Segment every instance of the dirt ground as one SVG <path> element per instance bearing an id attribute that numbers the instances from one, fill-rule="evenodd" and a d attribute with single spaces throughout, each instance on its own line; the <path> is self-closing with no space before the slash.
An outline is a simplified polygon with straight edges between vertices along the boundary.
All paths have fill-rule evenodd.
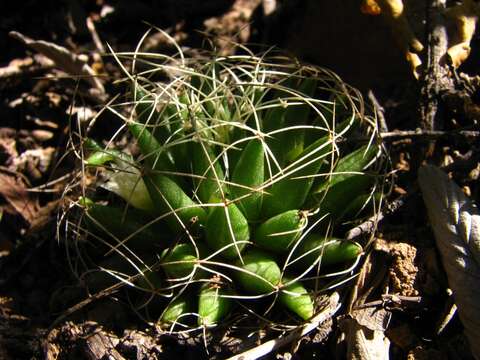
<path id="1" fill-rule="evenodd" d="M 71 256 L 60 239 L 57 224 L 69 198 L 62 195 L 78 163 L 77 157 L 69 151 L 72 131 L 79 119 L 92 119 L 119 89 L 115 83 L 123 75 L 108 51 L 132 51 L 145 32 L 153 26 L 163 29 L 183 47 L 191 49 L 209 48 L 222 55 L 232 55 L 236 43 L 249 44 L 255 52 L 276 45 L 304 61 L 333 69 L 347 82 L 360 89 L 365 98 L 376 102 L 384 122 L 385 141 L 392 163 L 394 184 L 385 206 L 373 249 L 365 258 L 358 282 L 340 290 L 343 305 L 335 316 L 329 316 L 311 333 L 288 343 L 263 357 L 275 359 L 332 358 L 384 358 L 388 353 L 392 359 L 472 359 L 458 314 L 450 318 L 453 302 L 449 285 L 429 222 L 417 180 L 417 168 L 425 161 L 443 168 L 471 199 L 478 200 L 479 155 L 478 148 L 479 81 L 478 77 L 479 41 L 476 35 L 472 38 L 470 57 L 457 69 L 450 68 L 447 77 L 453 84 L 450 92 L 441 94 L 434 128 L 424 127 L 422 112 L 428 80 L 421 76 L 416 79 L 395 34 L 396 29 L 384 17 L 367 15 L 361 11 L 361 1 L 318 2 L 314 1 L 208 0 L 201 1 L 185 0 L 138 1 L 110 0 L 43 1 L 5 2 L 0 17 L 0 124 L 0 359 L 107 359 L 206 358 L 223 359 L 280 336 L 278 331 L 261 331 L 254 334 L 236 333 L 227 327 L 185 335 L 174 335 L 147 324 L 114 296 L 87 300 L 71 270 Z M 60 45 L 76 56 L 76 71 L 86 64 L 99 80 L 87 76 L 72 77 L 65 67 L 42 54 L 28 38 Z M 172 46 L 165 35 L 152 30 L 144 43 L 149 52 L 172 53 Z M 409 17 L 413 30 L 425 46 L 429 41 L 417 24 L 425 14 L 411 5 Z M 109 139 L 120 123 L 110 122 L 96 126 L 96 136 Z M 375 350 L 353 349 L 360 344 Z M 358 340 L 359 333 L 369 341 Z M 317 301 L 332 301 L 327 296 Z"/>

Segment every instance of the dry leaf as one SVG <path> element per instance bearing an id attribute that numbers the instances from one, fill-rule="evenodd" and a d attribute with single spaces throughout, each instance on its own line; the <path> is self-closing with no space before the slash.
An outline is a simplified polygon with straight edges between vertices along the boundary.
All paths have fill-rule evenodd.
<path id="1" fill-rule="evenodd" d="M 35 198 L 28 192 L 24 183 L 20 178 L 4 173 L 0 173 L 0 194 L 6 201 L 17 213 L 23 217 L 25 221 L 29 224 L 33 223 L 37 214 L 39 206 L 37 198 Z"/>
<path id="2" fill-rule="evenodd" d="M 383 308 L 378 308 L 373 306 L 354 310 L 351 315 L 356 321 L 360 325 L 369 329 L 369 330 L 376 331 L 384 332 L 387 328 L 391 318 L 391 313 Z"/>
<path id="3" fill-rule="evenodd" d="M 16 147 L 16 142 L 15 137 L 16 133 L 15 130 L 8 128 L 0 128 L 0 152 L 2 159 L 3 164 L 8 164 L 14 161 L 18 155 Z M 6 130 L 12 130 L 11 132 Z"/>
<path id="4" fill-rule="evenodd" d="M 362 325 L 355 319 L 347 319 L 342 324 L 342 329 L 346 336 L 347 348 L 347 354 L 345 358 L 355 360 L 384 360 L 389 359 L 389 354 L 390 342 L 382 329 L 378 330 L 372 330 L 367 327 Z M 380 309 L 384 314 L 387 314 L 386 310 Z"/>
<path id="5" fill-rule="evenodd" d="M 263 11 L 265 16 L 268 16 L 272 14 L 276 10 L 278 5 L 276 0 L 263 0 L 262 3 Z"/>
<path id="6" fill-rule="evenodd" d="M 41 40 L 34 40 L 16 31 L 12 31 L 8 34 L 14 38 L 20 41 L 25 45 L 41 53 L 51 59 L 56 65 L 60 69 L 72 75 L 82 76 L 95 88 L 102 94 L 104 94 L 105 90 L 102 84 L 90 66 L 82 60 L 78 55 L 74 54 L 64 47 L 58 45 L 53 43 Z"/>
<path id="7" fill-rule="evenodd" d="M 10 168 L 17 172 L 20 172 L 29 176 L 29 179 L 40 180 L 50 167 L 55 151 L 54 147 L 46 147 L 44 148 L 26 150 L 14 159 L 11 163 Z"/>
<path id="8" fill-rule="evenodd" d="M 364 0 L 361 5 L 360 9 L 363 14 L 369 15 L 376 16 L 381 14 L 381 9 L 376 0 Z"/>
<path id="9" fill-rule="evenodd" d="M 436 244 L 441 254 L 444 267 L 447 274 L 450 287 L 453 291 L 460 318 L 464 326 L 466 335 L 469 340 L 472 352 L 476 359 L 480 359 L 480 343 L 479 339 L 480 329 L 480 217 L 478 209 L 474 203 L 466 197 L 460 188 L 441 170 L 433 166 L 425 166 L 419 169 L 418 179 L 427 209 L 431 225 L 435 234 Z"/>
<path id="10" fill-rule="evenodd" d="M 349 317 L 340 322 L 340 327 L 342 331 L 341 340 L 346 346 L 346 358 L 351 359 L 383 359 L 388 359 L 390 343 L 388 339 L 385 335 L 385 331 L 388 326 L 391 317 L 391 313 L 385 309 L 380 307 L 372 306 L 363 307 L 367 299 L 373 292 L 384 284 L 387 269 L 385 266 L 386 258 L 389 251 L 384 252 L 376 251 L 368 254 L 363 265 L 356 283 L 352 296 L 352 303 L 350 304 Z M 381 244 L 386 242 L 377 239 L 375 243 Z"/>
<path id="11" fill-rule="evenodd" d="M 361 12 L 368 15 L 383 15 L 383 16 L 391 28 L 394 36 L 396 40 L 411 68 L 414 76 L 418 79 L 420 75 L 419 72 L 419 67 L 421 66 L 422 62 L 418 54 L 423 51 L 423 46 L 422 44 L 415 35 L 409 23 L 404 10 L 404 4 L 402 0 L 363 0 L 361 7 Z"/>
<path id="12" fill-rule="evenodd" d="M 449 37 L 449 48 L 447 52 L 454 67 L 459 67 L 468 57 L 471 51 L 470 43 L 476 29 L 476 24 L 478 20 L 479 10 L 478 6 L 475 1 L 469 0 L 464 0 L 462 3 L 452 7 L 446 11 L 446 15 L 455 22 L 456 32 Z"/>
<path id="13" fill-rule="evenodd" d="M 38 55 L 33 57 L 27 57 L 23 59 L 13 59 L 8 65 L 4 67 L 0 67 L 0 78 L 2 81 L 1 88 L 5 88 L 13 86 L 16 82 L 8 81 L 9 79 L 16 78 L 30 74 L 34 74 L 38 72 L 52 68 L 54 64 L 51 60 L 47 58 L 42 55 Z"/>

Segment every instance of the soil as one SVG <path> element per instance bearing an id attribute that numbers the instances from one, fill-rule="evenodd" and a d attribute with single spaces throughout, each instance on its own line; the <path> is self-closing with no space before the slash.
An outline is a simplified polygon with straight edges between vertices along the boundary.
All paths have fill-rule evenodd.
<path id="1" fill-rule="evenodd" d="M 381 106 L 387 132 L 414 131 L 421 127 L 422 90 L 425 86 L 424 79 L 416 79 L 400 48 L 389 23 L 381 17 L 369 17 L 361 12 L 359 2 L 337 1 L 185 0 L 138 1 L 110 0 L 65 0 L 8 2 L 3 5 L 0 23 L 0 75 L 0 317 L 0 359 L 87 359 L 226 358 L 281 336 L 281 331 L 237 332 L 228 324 L 210 331 L 176 335 L 147 323 L 113 293 L 90 298 L 75 273 L 74 256 L 62 242 L 62 228 L 56 228 L 63 211 L 71 200 L 65 192 L 79 163 L 71 148 L 81 121 L 90 121 L 120 89 L 115 82 L 123 75 L 108 51 L 132 51 L 142 36 L 153 26 L 164 30 L 184 48 L 213 50 L 219 55 L 233 55 L 237 44 L 247 44 L 256 52 L 275 45 L 304 61 L 330 68 Z M 386 142 L 392 163 L 394 184 L 386 202 L 386 209 L 393 203 L 399 207 L 388 210 L 372 238 L 375 242 L 361 267 L 361 275 L 355 283 L 341 289 L 342 306 L 335 316 L 330 316 L 312 332 L 268 354 L 264 358 L 297 359 L 319 357 L 367 357 L 355 347 L 361 332 L 378 357 L 421 359 L 472 358 L 460 319 L 454 315 L 439 332 L 440 326 L 448 317 L 453 301 L 416 179 L 419 165 L 425 162 L 442 166 L 472 200 L 478 200 L 478 116 L 480 103 L 478 74 L 479 38 L 473 37 L 470 58 L 458 69 L 451 69 L 447 77 L 456 84 L 449 96 L 443 96 L 438 110 L 440 121 L 433 151 L 426 152 L 432 137 L 399 132 Z M 32 48 L 10 35 L 11 30 L 32 38 L 64 46 L 72 54 L 82 54 L 85 62 L 99 77 L 99 82 L 72 77 Z M 145 42 L 147 51 L 169 54 L 176 51 L 166 35 L 152 31 Z M 95 137 L 108 140 L 121 123 L 113 118 L 95 126 Z M 415 34 L 423 34 L 422 13 L 409 1 L 405 1 Z M 473 136 L 462 136 L 462 130 L 477 132 Z M 420 41 L 427 44 L 426 37 L 419 35 Z"/>

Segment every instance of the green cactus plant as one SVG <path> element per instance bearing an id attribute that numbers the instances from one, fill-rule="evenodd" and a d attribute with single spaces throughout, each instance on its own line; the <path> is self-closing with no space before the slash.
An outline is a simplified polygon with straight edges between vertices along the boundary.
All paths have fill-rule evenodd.
<path id="1" fill-rule="evenodd" d="M 312 269 L 327 271 L 330 264 L 351 262 L 363 254 L 361 245 L 341 240 L 339 223 L 358 219 L 348 218 L 348 214 L 370 215 L 364 209 L 375 209 L 379 206 L 365 206 L 365 202 L 378 199 L 379 187 L 384 175 L 382 161 L 384 157 L 381 145 L 376 139 L 375 118 L 365 114 L 361 97 L 330 71 L 296 62 L 284 57 L 258 57 L 251 55 L 189 59 L 181 56 L 179 65 L 172 64 L 171 57 L 159 64 L 151 60 L 161 58 L 145 55 L 144 62 L 152 68 L 143 73 L 127 74 L 131 91 L 125 96 L 132 100 L 110 107 L 117 114 L 125 114 L 127 136 L 138 145 L 139 154 L 132 156 L 119 149 L 103 148 L 98 145 L 85 147 L 87 168 L 98 170 L 110 178 L 105 185 L 93 182 L 93 190 L 101 186 L 111 192 L 106 204 L 99 205 L 95 190 L 87 207 L 84 200 L 77 203 L 93 226 L 84 227 L 89 237 L 100 238 L 117 229 L 126 229 L 132 241 L 103 241 L 107 249 L 103 255 L 122 250 L 123 257 L 141 259 L 141 255 L 128 247 L 147 233 L 150 244 L 143 238 L 141 249 L 157 255 L 158 262 L 150 267 L 162 278 L 161 289 L 153 289 L 154 293 L 171 297 L 177 302 L 166 304 L 163 313 L 164 321 L 173 324 L 186 308 L 190 313 L 196 305 L 185 303 L 199 301 L 199 324 L 204 326 L 219 322 L 241 308 L 232 306 L 234 301 L 255 301 L 260 297 L 272 297 L 275 304 L 298 317 L 298 321 L 306 320 L 315 313 L 314 291 L 302 279 Z M 146 214 L 144 221 L 137 215 L 134 220 L 122 219 L 120 207 L 134 207 Z M 114 206 L 117 216 L 110 218 L 103 213 L 95 218 L 97 212 L 108 211 L 108 206 Z M 171 76 L 171 81 L 161 82 L 152 79 L 166 74 Z M 190 293 L 198 293 L 197 298 L 180 296 L 185 289 Z M 213 278 L 222 280 L 221 288 L 210 285 Z M 363 138 L 367 141 L 353 142 L 351 138 Z M 347 255 L 334 253 L 352 249 Z M 96 144 L 90 138 L 86 144 Z"/>

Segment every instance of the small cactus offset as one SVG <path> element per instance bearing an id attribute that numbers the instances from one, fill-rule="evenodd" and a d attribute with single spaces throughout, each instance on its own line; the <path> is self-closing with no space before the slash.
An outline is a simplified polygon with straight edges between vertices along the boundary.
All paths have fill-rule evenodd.
<path id="1" fill-rule="evenodd" d="M 362 245 L 341 239 L 347 228 L 378 209 L 383 179 L 383 151 L 377 139 L 375 119 L 367 114 L 360 95 L 328 70 L 300 64 L 285 57 L 244 55 L 206 58 L 169 58 L 151 54 L 135 54 L 135 64 L 141 64 L 143 71 L 127 73 L 128 90 L 121 103 L 109 105 L 108 109 L 123 119 L 126 124 L 123 135 L 137 146 L 120 148 L 102 146 L 89 138 L 83 140 L 84 165 L 89 172 L 103 176 L 89 189 L 85 189 L 78 204 L 82 213 L 79 232 L 90 240 L 89 263 L 107 271 L 115 281 L 123 281 L 141 299 L 149 298 L 147 306 L 156 308 L 158 321 L 169 326 L 209 326 L 220 323 L 246 307 L 264 306 L 263 319 L 276 308 L 286 321 L 289 315 L 299 321 L 307 320 L 315 314 L 315 296 L 321 289 L 322 281 L 314 281 L 331 270 L 335 271 L 334 282 L 342 283 L 352 272 L 352 265 L 363 253 Z M 109 259 L 115 264 L 114 269 L 101 265 Z"/>

